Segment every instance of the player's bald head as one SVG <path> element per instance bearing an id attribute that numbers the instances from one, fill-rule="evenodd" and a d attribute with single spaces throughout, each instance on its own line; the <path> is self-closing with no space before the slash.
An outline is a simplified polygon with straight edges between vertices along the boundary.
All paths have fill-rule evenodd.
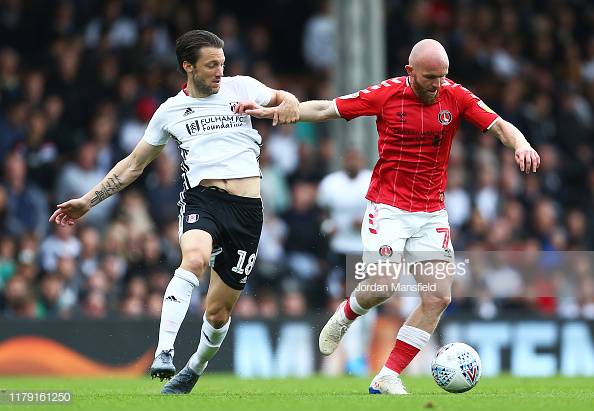
<path id="1" fill-rule="evenodd" d="M 438 41 L 431 39 L 424 39 L 415 44 L 412 49 L 409 58 L 409 63 L 405 68 L 408 74 L 412 86 L 415 93 L 424 103 L 429 104 L 435 102 L 437 98 L 444 79 L 447 75 L 449 70 L 449 60 L 446 52 L 444 48 Z"/>
<path id="2" fill-rule="evenodd" d="M 437 41 L 433 39 L 423 39 L 414 45 L 409 56 L 409 65 L 416 69 L 422 68 L 426 68 L 430 69 L 435 68 L 449 68 L 449 61 L 447 53 L 443 46 Z"/>

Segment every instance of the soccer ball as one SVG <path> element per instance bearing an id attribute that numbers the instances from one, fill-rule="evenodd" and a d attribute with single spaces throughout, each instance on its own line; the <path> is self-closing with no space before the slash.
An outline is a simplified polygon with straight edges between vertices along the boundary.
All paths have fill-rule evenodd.
<path id="1" fill-rule="evenodd" d="M 481 361 L 479 355 L 473 348 L 466 344 L 462 343 L 451 343 L 440 348 L 432 362 L 431 369 L 433 377 L 438 386 L 449 392 L 456 393 L 460 393 L 465 392 L 473 388 L 478 382 L 481 376 Z"/>

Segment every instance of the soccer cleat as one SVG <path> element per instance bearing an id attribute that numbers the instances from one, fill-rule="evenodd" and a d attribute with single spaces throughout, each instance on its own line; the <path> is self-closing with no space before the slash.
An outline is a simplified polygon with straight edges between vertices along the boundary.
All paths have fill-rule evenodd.
<path id="1" fill-rule="evenodd" d="M 176 369 L 173 363 L 172 349 L 161 351 L 154 360 L 151 366 L 150 370 L 150 374 L 153 379 L 158 378 L 162 381 L 165 379 L 169 379 L 176 373 Z"/>
<path id="2" fill-rule="evenodd" d="M 369 387 L 369 394 L 378 394 L 401 395 L 407 395 L 408 393 L 401 380 L 398 375 L 385 375 L 381 376 L 377 375 L 372 381 Z"/>
<path id="3" fill-rule="evenodd" d="M 196 384 L 200 376 L 190 369 L 187 364 L 184 368 L 169 381 L 166 383 L 161 392 L 163 394 L 187 394 L 191 392 L 193 388 Z"/>
<path id="4" fill-rule="evenodd" d="M 346 333 L 352 322 L 348 323 L 342 322 L 340 316 L 340 310 L 344 310 L 345 301 L 341 303 L 336 311 L 323 328 L 319 337 L 319 350 L 324 355 L 330 355 L 335 351 L 342 338 Z"/>

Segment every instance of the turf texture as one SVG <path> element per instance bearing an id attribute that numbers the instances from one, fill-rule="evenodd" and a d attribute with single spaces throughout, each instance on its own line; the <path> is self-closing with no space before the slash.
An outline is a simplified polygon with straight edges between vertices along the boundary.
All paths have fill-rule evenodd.
<path id="1" fill-rule="evenodd" d="M 410 394 L 404 397 L 394 397 L 366 394 L 370 379 L 349 377 L 329 378 L 319 376 L 305 379 L 259 380 L 244 380 L 229 375 L 205 374 L 190 395 L 176 396 L 165 396 L 158 393 L 163 383 L 147 378 L 128 379 L 120 378 L 28 378 L 24 377 L 0 378 L 0 390 L 11 390 L 20 391 L 35 390 L 56 391 L 63 390 L 72 392 L 71 404 L 33 405 L 0 404 L 0 411 L 4 409 L 93 410 L 140 410 L 144 411 L 219 410 L 231 411 L 272 410 L 320 410 L 324 411 L 367 410 L 476 410 L 519 410 L 523 411 L 540 410 L 594 410 L 594 378 L 562 378 L 524 379 L 507 376 L 492 378 L 483 378 L 473 390 L 462 394 L 450 394 L 437 387 L 430 377 L 403 377 Z"/>

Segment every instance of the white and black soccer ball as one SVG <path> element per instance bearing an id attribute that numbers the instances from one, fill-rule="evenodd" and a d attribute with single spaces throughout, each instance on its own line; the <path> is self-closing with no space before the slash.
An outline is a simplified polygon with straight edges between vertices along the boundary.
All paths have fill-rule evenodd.
<path id="1" fill-rule="evenodd" d="M 481 376 L 482 368 L 480 358 L 478 354 L 473 348 L 466 344 L 457 342 L 448 344 L 439 349 L 431 365 L 432 375 L 437 385 L 449 392 L 456 393 L 460 393 L 465 392 L 473 388 L 478 382 Z"/>

